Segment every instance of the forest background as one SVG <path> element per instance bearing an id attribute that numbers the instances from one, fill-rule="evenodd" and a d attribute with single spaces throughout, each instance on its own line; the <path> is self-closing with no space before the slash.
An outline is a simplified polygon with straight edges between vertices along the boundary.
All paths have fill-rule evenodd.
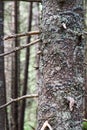
<path id="1" fill-rule="evenodd" d="M 24 49 L 20 50 L 19 52 L 13 53 L 4 57 L 4 69 L 3 67 L 5 74 L 5 84 L 6 102 L 12 101 L 15 98 L 20 97 L 24 95 L 28 95 L 35 94 L 37 95 L 37 89 L 38 83 L 36 82 L 38 77 L 38 64 L 39 56 L 37 53 L 39 50 L 39 45 L 38 43 L 35 45 L 33 45 Z M 2 6 L 4 7 L 2 7 L 3 13 L 2 11 L 3 17 L 4 27 L 3 29 L 4 37 L 8 37 L 7 36 L 19 33 L 25 33 L 25 36 L 21 38 L 21 37 L 5 40 L 4 41 L 4 52 L 8 52 L 16 47 L 22 46 L 29 43 L 29 42 L 33 41 L 38 38 L 38 34 L 34 36 L 32 36 L 26 35 L 26 32 L 28 32 L 32 30 L 34 31 L 38 31 L 39 29 L 39 23 L 41 12 L 41 4 L 38 2 L 27 2 L 11 1 L 7 2 L 5 1 Z M 30 129 L 29 130 L 35 129 L 36 125 L 37 100 L 37 96 L 33 99 L 34 98 L 18 101 L 17 103 L 13 103 L 7 107 L 7 113 L 6 118 L 7 116 L 5 123 L 8 130 L 18 129 L 22 130 L 22 129 L 26 130 Z M 20 126 L 17 125 L 20 124 Z"/>

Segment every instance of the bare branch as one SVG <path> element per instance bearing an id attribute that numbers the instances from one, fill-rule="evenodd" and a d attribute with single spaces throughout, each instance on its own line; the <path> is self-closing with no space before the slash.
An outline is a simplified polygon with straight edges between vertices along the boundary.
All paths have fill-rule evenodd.
<path id="1" fill-rule="evenodd" d="M 0 57 L 8 55 L 15 52 L 23 49 L 35 44 L 38 42 L 40 42 L 40 39 L 38 39 L 30 43 L 24 45 L 20 47 L 17 47 L 12 50 L 5 53 L 0 54 Z"/>
<path id="2" fill-rule="evenodd" d="M 1 106 L 0 105 L 0 109 L 1 109 L 8 106 L 9 105 L 10 105 L 15 102 L 28 98 L 37 98 L 39 96 L 36 94 L 33 94 L 29 95 L 25 95 L 14 99 L 10 99 L 12 100 L 7 103 Z"/>
<path id="3" fill-rule="evenodd" d="M 13 39 L 14 38 L 19 37 L 23 37 L 27 36 L 40 34 L 40 31 L 30 31 L 32 32 L 20 33 L 22 34 L 17 34 L 6 36 L 3 40 Z"/>
<path id="4" fill-rule="evenodd" d="M 83 121 L 87 122 L 87 119 L 83 119 Z"/>
<path id="5" fill-rule="evenodd" d="M 84 30 L 83 34 L 87 35 L 87 32 L 85 31 Z"/>
<path id="6" fill-rule="evenodd" d="M 75 99 L 72 97 L 68 96 L 64 98 L 69 102 L 69 107 L 70 111 L 73 111 L 74 106 L 76 103 Z"/>

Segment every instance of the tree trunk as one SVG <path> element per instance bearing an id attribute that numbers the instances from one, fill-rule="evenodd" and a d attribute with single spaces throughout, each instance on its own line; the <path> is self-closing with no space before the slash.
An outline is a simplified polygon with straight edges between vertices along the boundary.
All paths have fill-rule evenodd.
<path id="1" fill-rule="evenodd" d="M 23 87 L 22 96 L 27 94 L 28 82 L 28 78 L 29 72 L 28 72 L 30 57 L 30 48 L 27 48 L 26 51 L 25 65 L 24 76 L 24 83 Z M 26 104 L 26 100 L 27 99 L 21 101 L 20 115 L 19 120 L 19 130 L 24 130 L 24 122 L 25 112 Z M 31 3 L 33 2 L 29 3 L 29 16 L 28 21 L 29 19 L 28 26 L 28 31 L 31 31 L 32 23 L 32 14 L 33 16 L 32 11 L 33 3 Z M 31 38 L 31 36 L 27 38 L 27 44 L 30 42 Z"/>
<path id="2" fill-rule="evenodd" d="M 18 68 L 19 66 L 19 60 L 18 62 L 19 56 L 19 52 L 15 52 L 15 53 L 12 58 L 12 79 L 11 94 L 12 98 L 17 98 L 18 96 L 18 88 L 19 80 L 18 82 L 19 78 L 19 72 L 20 68 Z M 18 103 L 16 102 L 17 103 L 13 103 L 11 109 L 12 118 L 11 119 L 11 129 L 14 130 L 18 130 Z M 14 15 L 12 16 L 14 16 L 13 21 L 13 29 L 15 34 L 19 33 L 18 32 L 18 26 L 19 20 L 18 22 L 19 19 L 18 18 L 19 14 L 18 16 L 19 12 L 18 13 L 19 9 L 19 4 L 17 0 L 13 2 L 15 3 L 14 4 L 13 7 L 14 5 L 13 9 L 14 7 L 13 12 Z M 15 38 L 14 43 L 14 45 L 12 46 L 17 47 L 19 43 L 18 41 L 18 38 Z"/>
<path id="3" fill-rule="evenodd" d="M 41 44 L 41 48 L 40 48 L 42 52 L 40 58 L 40 71 L 39 92 L 39 96 L 38 117 L 38 125 L 37 130 L 40 130 L 46 120 L 47 120 L 50 125 L 53 129 L 54 130 L 82 130 L 81 126 L 83 115 L 83 98 L 85 79 L 85 71 L 83 61 L 84 63 L 84 45 L 85 41 L 82 36 L 82 32 L 84 28 L 83 4 L 81 0 L 42 0 L 42 13 L 41 32 L 42 30 L 41 37 L 42 42 Z"/>
<path id="4" fill-rule="evenodd" d="M 0 106 L 4 104 L 5 104 L 6 98 L 5 87 L 5 83 L 4 68 L 4 58 L 2 57 L 0 57 Z M 4 43 L 2 39 L 4 34 L 3 31 L 4 17 L 4 3 L 0 1 L 0 53 L 3 53 L 4 51 Z M 6 116 L 6 109 L 4 108 L 0 110 L 0 130 L 5 130 L 5 126 Z"/>

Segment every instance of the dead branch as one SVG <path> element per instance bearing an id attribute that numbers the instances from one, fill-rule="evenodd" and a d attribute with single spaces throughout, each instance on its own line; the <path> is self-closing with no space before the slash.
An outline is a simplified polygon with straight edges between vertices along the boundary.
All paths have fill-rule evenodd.
<path id="1" fill-rule="evenodd" d="M 84 30 L 83 34 L 87 35 L 87 32 L 85 31 Z"/>
<path id="2" fill-rule="evenodd" d="M 11 97 L 11 101 L 9 101 L 9 102 L 5 104 L 0 106 L 0 110 L 1 109 L 8 106 L 9 105 L 10 105 L 15 102 L 28 98 L 37 98 L 39 96 L 36 94 L 32 94 L 30 95 L 26 95 L 13 99 Z"/>
<path id="3" fill-rule="evenodd" d="M 7 40 L 12 39 L 18 37 L 23 37 L 32 35 L 36 35 L 40 34 L 40 31 L 29 31 L 31 32 L 27 32 L 19 34 L 15 34 L 4 37 L 3 40 Z M 86 30 L 85 32 L 84 30 L 83 34 L 79 34 L 81 35 L 85 34 L 86 36 L 87 34 Z M 65 25 L 63 23 L 63 25 L 65 29 Z"/>
<path id="4" fill-rule="evenodd" d="M 47 128 L 48 126 L 49 130 L 53 130 L 51 126 L 50 125 L 47 120 L 46 120 L 43 125 L 41 129 L 41 130 L 45 130 L 46 126 Z"/>
<path id="5" fill-rule="evenodd" d="M 64 98 L 69 102 L 69 107 L 70 111 L 73 111 L 74 106 L 76 103 L 75 99 L 72 97 L 68 96 Z"/>
<path id="6" fill-rule="evenodd" d="M 18 51 L 28 47 L 37 43 L 38 42 L 40 42 L 40 39 L 38 39 L 34 41 L 24 45 L 20 47 L 17 47 L 12 50 L 5 53 L 0 54 L 0 57 L 5 56 Z"/>
<path id="7" fill-rule="evenodd" d="M 7 40 L 12 39 L 18 37 L 23 37 L 27 36 L 40 34 L 40 31 L 30 31 L 32 32 L 28 32 L 19 34 L 15 34 L 7 36 L 2 40 Z"/>
<path id="8" fill-rule="evenodd" d="M 83 121 L 87 122 L 87 119 L 83 119 Z"/>

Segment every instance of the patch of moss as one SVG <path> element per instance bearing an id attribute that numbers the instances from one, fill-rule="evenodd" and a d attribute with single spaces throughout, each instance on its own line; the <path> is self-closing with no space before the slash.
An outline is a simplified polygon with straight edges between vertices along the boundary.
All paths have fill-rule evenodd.
<path id="1" fill-rule="evenodd" d="M 82 130 L 87 130 L 87 122 L 84 121 L 82 124 Z"/>

